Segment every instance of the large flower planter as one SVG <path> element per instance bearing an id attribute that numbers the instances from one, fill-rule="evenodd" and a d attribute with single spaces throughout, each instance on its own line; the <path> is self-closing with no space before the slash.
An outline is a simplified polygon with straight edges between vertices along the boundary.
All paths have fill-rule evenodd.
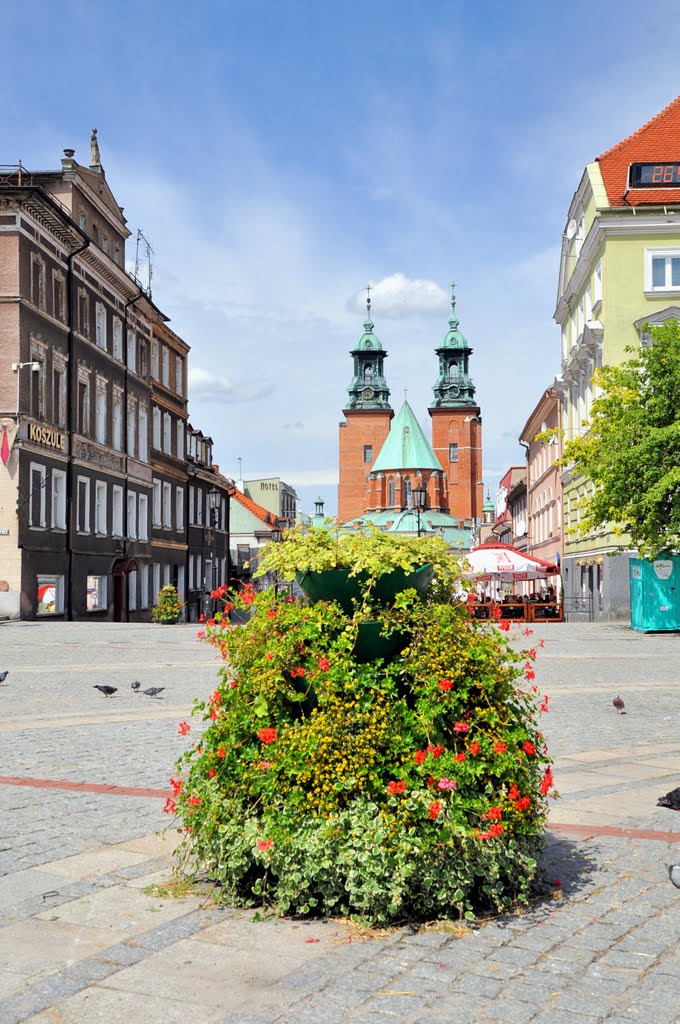
<path id="1" fill-rule="evenodd" d="M 407 645 L 410 638 L 408 634 L 403 632 L 395 632 L 385 635 L 381 632 L 383 628 L 383 623 L 376 621 L 370 621 L 359 624 L 357 638 L 352 653 L 356 661 L 363 664 L 381 658 L 386 662 L 392 661 Z"/>
<path id="2" fill-rule="evenodd" d="M 297 573 L 296 581 L 310 602 L 322 601 L 336 601 L 348 615 L 353 614 L 354 603 L 361 603 L 364 589 L 368 577 L 364 572 L 351 577 L 349 568 L 323 571 Z M 411 572 L 400 569 L 396 569 L 384 575 L 377 580 L 372 591 L 372 599 L 383 605 L 391 605 L 399 592 L 413 587 L 423 597 L 432 579 L 434 569 L 429 563 Z"/>

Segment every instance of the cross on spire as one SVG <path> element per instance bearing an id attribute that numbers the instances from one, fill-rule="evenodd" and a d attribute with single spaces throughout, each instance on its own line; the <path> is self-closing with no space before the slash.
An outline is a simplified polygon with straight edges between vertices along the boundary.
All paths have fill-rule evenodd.
<path id="1" fill-rule="evenodd" d="M 453 310 L 455 310 L 455 292 L 456 282 L 452 280 L 451 285 L 451 305 Z"/>
<path id="2" fill-rule="evenodd" d="M 371 297 L 370 299 L 371 286 L 372 285 L 368 284 L 365 289 L 367 294 L 366 302 L 367 312 L 368 319 L 370 319 L 371 311 Z"/>
<path id="3" fill-rule="evenodd" d="M 404 394 L 404 398 L 405 402 L 407 400 L 407 396 L 408 388 L 406 387 L 403 388 Z"/>

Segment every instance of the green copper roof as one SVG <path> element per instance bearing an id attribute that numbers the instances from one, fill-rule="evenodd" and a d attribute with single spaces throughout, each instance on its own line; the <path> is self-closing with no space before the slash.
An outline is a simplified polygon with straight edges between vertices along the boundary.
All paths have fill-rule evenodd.
<path id="1" fill-rule="evenodd" d="M 459 329 L 459 321 L 456 315 L 455 293 L 452 286 L 451 308 L 452 312 L 449 321 L 449 330 L 445 335 L 439 348 L 442 349 L 469 349 L 468 343 L 465 337 Z"/>
<path id="2" fill-rule="evenodd" d="M 393 421 L 387 438 L 370 472 L 394 470 L 422 470 L 426 469 L 441 470 L 441 465 L 437 459 L 431 446 L 407 401 L 405 401 L 401 409 Z"/>
<path id="3" fill-rule="evenodd" d="M 367 320 L 363 323 L 364 331 L 353 351 L 382 351 L 382 345 L 380 341 L 373 332 L 374 325 L 370 317 L 370 309 Z"/>
<path id="4" fill-rule="evenodd" d="M 491 511 L 495 512 L 495 504 L 492 500 L 488 491 L 487 496 L 485 501 L 483 505 L 483 511 Z"/>
<path id="5" fill-rule="evenodd" d="M 458 520 L 446 513 L 428 509 L 421 513 L 421 536 L 442 536 L 452 550 L 463 552 L 469 551 L 474 545 L 473 531 L 460 525 Z M 412 534 L 416 534 L 418 529 L 417 513 L 412 510 L 401 511 L 387 510 L 380 512 L 368 512 L 359 518 L 345 524 L 340 528 L 344 532 L 353 532 L 366 529 L 370 524 L 388 532 Z"/>

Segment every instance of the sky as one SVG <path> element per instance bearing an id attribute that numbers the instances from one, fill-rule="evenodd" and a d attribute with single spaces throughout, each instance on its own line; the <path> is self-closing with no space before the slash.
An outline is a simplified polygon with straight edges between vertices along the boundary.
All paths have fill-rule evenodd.
<path id="1" fill-rule="evenodd" d="M 1 165 L 21 161 L 31 170 L 58 168 L 64 147 L 76 148 L 75 160 L 89 165 L 89 132 L 96 126 L 106 177 L 129 222 L 128 265 L 133 269 L 137 228 L 153 245 L 153 298 L 190 347 L 190 422 L 214 438 L 214 459 L 228 476 L 278 476 L 295 487 L 308 513 L 319 494 L 329 515 L 337 510 L 338 428 L 352 372 L 350 352 L 363 330 L 365 285 L 372 284 L 374 330 L 388 353 L 385 370 L 395 413 L 406 397 L 426 429 L 438 362 L 434 350 L 447 330 L 451 281 L 456 281 L 457 316 L 473 351 L 470 366 L 484 423 L 484 482 L 493 495 L 505 469 L 524 460 L 517 436 L 542 393 L 560 371 L 559 332 L 553 320 L 560 244 L 569 205 L 587 163 L 650 119 L 680 92 L 677 70 L 680 24 L 661 0 L 569 0 L 485 0 L 193 0 L 192 4 L 170 0 L 32 0 L 30 19 L 17 4 L 3 9 Z"/>

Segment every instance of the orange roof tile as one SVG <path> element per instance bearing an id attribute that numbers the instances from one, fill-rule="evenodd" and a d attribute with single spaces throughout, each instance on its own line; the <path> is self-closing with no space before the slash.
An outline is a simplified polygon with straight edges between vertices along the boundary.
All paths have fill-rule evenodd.
<path id="1" fill-rule="evenodd" d="M 232 499 L 238 501 L 245 509 L 249 511 L 267 525 L 274 528 L 277 524 L 277 517 L 271 512 L 265 509 L 250 498 L 237 489 L 230 495 Z"/>
<path id="2" fill-rule="evenodd" d="M 665 205 L 680 203 L 680 186 L 665 189 L 653 188 L 644 189 L 636 188 L 626 193 L 629 165 L 633 163 L 665 163 L 680 162 L 680 95 L 657 115 L 631 135 L 598 157 L 603 179 L 611 206 Z"/>

